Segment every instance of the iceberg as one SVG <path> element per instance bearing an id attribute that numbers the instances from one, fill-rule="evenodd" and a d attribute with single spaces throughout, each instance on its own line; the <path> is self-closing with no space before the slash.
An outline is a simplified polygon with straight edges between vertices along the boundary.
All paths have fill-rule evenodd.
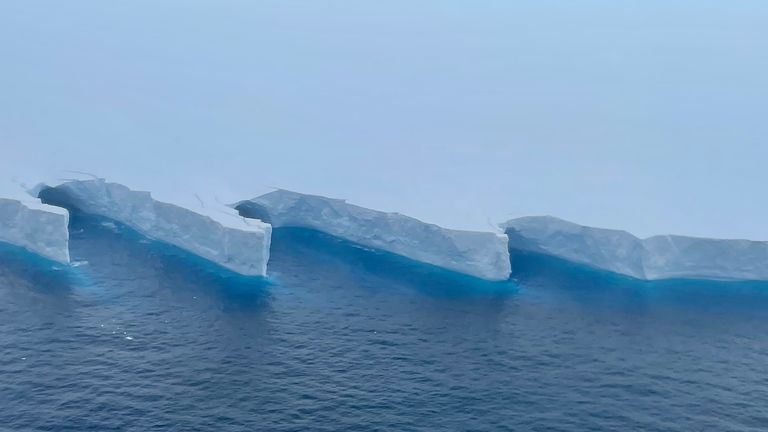
<path id="1" fill-rule="evenodd" d="M 447 229 L 396 213 L 382 212 L 350 204 L 344 200 L 304 194 L 283 190 L 277 190 L 253 199 L 242 201 L 233 205 L 243 216 L 261 220 L 275 227 L 292 227 L 312 229 L 352 242 L 361 246 L 393 253 L 415 261 L 429 264 L 456 272 L 491 281 L 507 280 L 510 274 L 510 263 L 506 235 L 500 233 L 463 231 Z"/>
<path id="2" fill-rule="evenodd" d="M 513 219 L 500 225 L 508 235 L 510 250 L 533 252 L 552 256 L 573 262 L 643 280 L 678 279 L 746 280 L 768 280 L 768 242 L 744 240 L 729 240 L 667 235 L 660 235 L 642 239 L 624 231 L 583 226 L 550 216 L 536 216 Z"/>
<path id="3" fill-rule="evenodd" d="M 248 276 L 266 276 L 266 272 L 271 238 L 271 227 L 267 224 L 241 217 L 231 208 L 213 200 L 207 201 L 191 193 L 194 198 L 181 204 L 155 200 L 150 192 L 132 190 L 122 184 L 109 182 L 99 178 L 81 180 L 66 180 L 62 182 L 40 184 L 37 188 L 39 195 L 45 202 L 114 220 L 124 224 L 145 236 L 177 247 L 240 274 Z"/>
<path id="4" fill-rule="evenodd" d="M 68 264 L 70 260 L 68 245 L 69 241 L 68 225 L 69 219 L 69 213 L 64 209 L 43 204 L 40 200 L 29 193 L 21 185 L 13 184 L 0 189 L 0 242 L 22 248 L 29 252 L 58 263 Z"/>

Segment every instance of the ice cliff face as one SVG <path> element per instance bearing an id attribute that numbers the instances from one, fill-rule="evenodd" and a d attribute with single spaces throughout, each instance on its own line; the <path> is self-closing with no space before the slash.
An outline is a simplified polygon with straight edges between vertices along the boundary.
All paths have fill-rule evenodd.
<path id="1" fill-rule="evenodd" d="M 26 192 L 20 185 L 12 184 L 0 189 L 0 241 L 16 246 L 53 261 L 66 264 L 70 261 L 68 246 L 69 239 L 68 228 L 69 215 L 66 210 L 56 207 L 43 204 L 36 198 Z"/>
<path id="2" fill-rule="evenodd" d="M 278 190 L 253 199 L 235 204 L 241 215 L 260 219 L 277 227 L 297 227 L 313 229 L 368 247 L 393 253 L 414 260 L 483 279 L 496 281 L 509 279 L 510 265 L 506 236 L 494 233 L 450 230 L 396 213 L 381 212 L 349 204 L 342 200 Z"/>
<path id="3" fill-rule="evenodd" d="M 69 263 L 68 211 L 62 208 L 44 204 L 34 195 L 38 193 L 46 202 L 117 220 L 146 236 L 178 247 L 241 274 L 265 276 L 273 227 L 296 227 L 312 229 L 367 247 L 392 253 L 417 261 L 491 281 L 507 280 L 510 274 L 509 250 L 530 251 L 645 280 L 669 279 L 768 280 L 768 242 L 741 240 L 723 240 L 666 235 L 641 239 L 623 231 L 583 226 L 552 217 L 527 217 L 511 220 L 501 225 L 507 234 L 451 230 L 396 213 L 387 213 L 356 206 L 341 200 L 280 190 L 235 204 L 237 211 L 214 200 L 206 200 L 195 195 L 185 201 L 155 199 L 149 192 L 134 191 L 123 185 L 95 178 L 43 184 L 30 193 L 18 185 L 0 185 L 0 242 L 14 245 L 53 261 Z"/>
<path id="4" fill-rule="evenodd" d="M 60 184 L 51 184 L 38 186 L 45 201 L 75 208 L 85 213 L 97 215 L 118 221 L 153 239 L 178 247 L 243 275 L 265 276 L 271 238 L 271 227 L 267 224 L 243 218 L 230 208 L 214 201 L 207 202 L 196 198 L 183 206 L 155 200 L 149 192 L 135 191 L 117 183 L 111 183 L 101 179 L 67 181 Z"/>
<path id="5" fill-rule="evenodd" d="M 510 220 L 500 226 L 508 233 L 510 249 L 537 252 L 640 279 L 652 280 L 680 278 L 730 280 L 768 280 L 768 242 L 741 240 L 724 240 L 667 235 L 641 239 L 623 231 L 586 227 L 552 217 L 527 217 Z"/>

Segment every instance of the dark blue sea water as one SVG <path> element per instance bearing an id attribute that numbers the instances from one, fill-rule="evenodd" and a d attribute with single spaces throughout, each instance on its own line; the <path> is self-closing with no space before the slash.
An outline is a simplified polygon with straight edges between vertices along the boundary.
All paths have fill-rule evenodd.
<path id="1" fill-rule="evenodd" d="M 13 250 L 0 250 L 0 430 L 7 431 L 737 431 L 768 431 L 768 284 L 690 282 L 640 283 L 536 256 L 515 256 L 515 283 L 485 284 L 361 249 L 307 230 L 276 230 L 268 281 L 236 277 L 170 248 L 143 239 L 123 227 L 99 219 L 74 216 L 71 254 L 81 265 L 71 270 L 57 270 Z"/>

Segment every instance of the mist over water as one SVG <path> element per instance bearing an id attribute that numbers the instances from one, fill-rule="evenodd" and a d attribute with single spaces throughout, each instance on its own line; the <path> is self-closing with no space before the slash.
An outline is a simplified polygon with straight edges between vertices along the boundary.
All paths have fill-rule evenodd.
<path id="1" fill-rule="evenodd" d="M 7 249 L 0 253 L 0 424 L 12 430 L 55 431 L 166 430 L 349 430 L 605 430 L 721 430 L 758 431 L 768 425 L 768 379 L 763 372 L 768 356 L 768 284 L 682 281 L 654 283 L 639 282 L 532 255 L 514 255 L 514 282 L 499 284 L 474 283 L 451 274 L 360 248 L 308 230 L 275 230 L 269 279 L 243 278 L 139 236 L 118 223 L 74 213 L 72 220 L 71 254 L 78 266 L 69 270 L 56 269 Z"/>

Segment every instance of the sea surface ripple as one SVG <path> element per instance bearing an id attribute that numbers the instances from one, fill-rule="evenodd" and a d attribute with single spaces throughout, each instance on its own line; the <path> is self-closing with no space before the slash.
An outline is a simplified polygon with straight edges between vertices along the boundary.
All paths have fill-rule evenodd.
<path id="1" fill-rule="evenodd" d="M 269 280 L 241 278 L 140 237 L 121 225 L 76 214 L 72 220 L 71 253 L 78 266 L 70 270 L 52 269 L 7 250 L 0 254 L 0 431 L 682 431 L 766 431 L 768 423 L 768 285 L 759 283 L 670 282 L 641 283 L 534 256 L 514 256 L 514 283 L 482 284 L 358 248 L 308 230 L 275 230 Z"/>

